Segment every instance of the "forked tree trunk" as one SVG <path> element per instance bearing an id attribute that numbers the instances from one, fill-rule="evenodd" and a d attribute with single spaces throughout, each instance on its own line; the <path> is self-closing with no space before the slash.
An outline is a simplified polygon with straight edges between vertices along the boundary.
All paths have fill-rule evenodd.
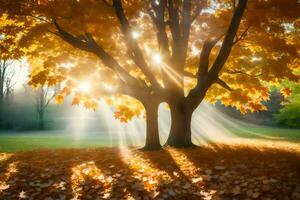
<path id="1" fill-rule="evenodd" d="M 153 150 L 160 149 L 161 147 L 160 141 L 159 138 L 158 119 L 158 108 L 159 104 L 154 103 L 150 103 L 145 105 L 146 115 L 146 141 L 145 145 L 143 149 L 148 150 Z"/>
<path id="2" fill-rule="evenodd" d="M 165 146 L 169 146 L 179 148 L 189 147 L 196 146 L 192 143 L 191 134 L 191 123 L 192 115 L 193 111 L 187 111 L 183 109 L 179 106 L 170 105 L 171 117 L 171 127 L 169 135 Z"/>

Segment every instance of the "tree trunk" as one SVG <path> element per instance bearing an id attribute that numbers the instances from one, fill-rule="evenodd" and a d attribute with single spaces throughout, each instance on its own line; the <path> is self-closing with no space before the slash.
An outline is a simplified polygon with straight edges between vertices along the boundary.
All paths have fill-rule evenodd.
<path id="1" fill-rule="evenodd" d="M 192 115 L 193 111 L 187 111 L 183 109 L 182 110 L 182 106 L 174 105 L 170 105 L 171 115 L 171 127 L 168 139 L 167 138 L 166 146 L 169 146 L 179 148 L 189 147 L 196 146 L 192 143 L 191 136 L 191 123 Z"/>
<path id="2" fill-rule="evenodd" d="M 3 115 L 4 107 L 4 83 L 3 83 L 4 81 L 2 77 L 1 70 L 0 68 L 0 128 L 4 127 L 4 122 L 3 118 L 4 119 Z"/>
<path id="3" fill-rule="evenodd" d="M 44 123 L 44 111 L 39 111 L 41 112 L 38 112 L 39 125 L 39 129 L 42 130 L 45 128 Z"/>
<path id="4" fill-rule="evenodd" d="M 1 72 L 0 75 L 0 101 L 1 107 L 4 101 L 4 81 L 2 77 L 1 76 Z"/>
<path id="5" fill-rule="evenodd" d="M 159 139 L 158 120 L 158 106 L 160 105 L 152 102 L 151 103 L 144 105 L 146 112 L 146 142 L 144 147 L 143 148 L 143 149 L 148 150 L 153 150 L 160 149 L 161 147 L 160 141 Z"/>

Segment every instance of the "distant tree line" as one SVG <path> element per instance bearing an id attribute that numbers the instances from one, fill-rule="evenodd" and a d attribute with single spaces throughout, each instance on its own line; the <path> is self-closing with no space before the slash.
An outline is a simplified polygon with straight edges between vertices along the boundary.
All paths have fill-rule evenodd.
<path id="1" fill-rule="evenodd" d="M 244 115 L 237 111 L 233 108 L 223 106 L 219 101 L 216 105 L 216 107 L 226 114 L 237 119 L 255 124 L 271 126 L 275 126 L 291 128 L 300 128 L 300 86 L 298 85 L 286 82 L 282 85 L 289 85 L 293 91 L 292 95 L 286 98 L 281 94 L 278 88 L 271 92 L 270 99 L 269 101 L 264 102 L 264 104 L 268 109 L 265 111 L 256 112 L 252 113 L 248 113 Z"/>
<path id="2" fill-rule="evenodd" d="M 24 83 L 24 93 L 19 93 L 17 99 L 13 99 L 16 94 L 14 92 L 15 86 L 19 80 L 18 81 L 18 76 L 20 72 L 17 65 L 17 61 L 9 60 L 0 60 L 0 129 L 14 129 L 18 128 L 25 129 L 41 129 L 41 130 L 45 128 L 45 113 L 48 106 L 55 96 L 57 92 L 57 88 L 53 88 L 46 86 L 42 86 L 38 88 L 34 89 L 27 85 L 27 83 Z M 36 116 L 30 118 L 32 115 Z"/>

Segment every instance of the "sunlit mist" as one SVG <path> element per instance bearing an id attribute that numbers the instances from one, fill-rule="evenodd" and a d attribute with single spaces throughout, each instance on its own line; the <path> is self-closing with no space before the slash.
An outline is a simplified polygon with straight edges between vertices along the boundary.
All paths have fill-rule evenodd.
<path id="1" fill-rule="evenodd" d="M 82 82 L 84 83 L 81 83 L 79 87 L 80 91 L 85 92 L 89 92 L 91 88 L 90 85 L 90 83 L 86 82 Z"/>
<path id="2" fill-rule="evenodd" d="M 105 143 L 105 146 L 111 146 L 128 147 L 132 146 L 137 147 L 143 147 L 146 135 L 146 125 L 144 117 L 136 118 L 126 123 L 122 123 L 117 119 L 114 118 L 114 108 L 107 105 L 104 101 L 100 101 L 99 105 L 99 109 L 95 111 L 87 110 L 81 107 L 70 107 L 64 120 L 67 120 L 68 124 L 67 132 L 71 132 L 75 139 L 90 138 L 96 141 L 99 141 L 99 144 Z M 236 130 L 241 129 L 241 131 L 247 130 L 239 122 L 225 115 L 219 111 L 212 105 L 208 103 L 204 103 L 193 113 L 192 124 L 192 139 L 195 144 L 206 144 L 212 142 L 226 142 L 238 137 L 232 131 L 232 129 Z M 170 130 L 171 120 L 169 108 L 165 104 L 161 104 L 159 108 L 159 124 L 160 140 L 161 144 L 165 143 Z M 251 134 L 249 130 L 247 132 Z"/>

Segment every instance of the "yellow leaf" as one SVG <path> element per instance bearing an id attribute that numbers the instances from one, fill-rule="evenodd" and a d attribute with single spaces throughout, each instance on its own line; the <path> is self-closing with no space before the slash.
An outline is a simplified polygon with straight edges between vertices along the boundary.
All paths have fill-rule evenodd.
<path id="1" fill-rule="evenodd" d="M 57 95 L 56 98 L 56 103 L 60 105 L 63 104 L 64 100 L 64 96 L 62 95 Z"/>

